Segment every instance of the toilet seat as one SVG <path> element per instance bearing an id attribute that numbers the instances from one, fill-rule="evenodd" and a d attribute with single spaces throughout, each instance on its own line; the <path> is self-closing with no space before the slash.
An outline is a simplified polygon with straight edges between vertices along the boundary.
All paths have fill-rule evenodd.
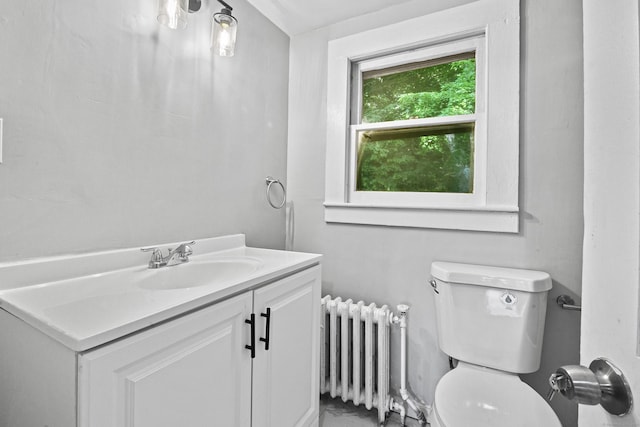
<path id="1" fill-rule="evenodd" d="M 436 386 L 432 417 L 434 426 L 447 427 L 554 427 L 562 427 L 556 415 L 546 401 L 528 385 L 521 381 L 517 375 L 460 362 L 457 368 L 444 375 Z"/>

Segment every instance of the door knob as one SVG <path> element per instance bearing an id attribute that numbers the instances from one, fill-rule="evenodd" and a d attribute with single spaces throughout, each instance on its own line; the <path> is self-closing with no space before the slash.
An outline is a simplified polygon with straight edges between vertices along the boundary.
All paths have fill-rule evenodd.
<path id="1" fill-rule="evenodd" d="M 621 416 L 627 414 L 632 406 L 632 396 L 629 384 L 620 370 L 608 360 L 603 358 L 597 358 L 590 364 L 589 368 L 579 365 L 568 365 L 558 368 L 549 378 L 550 391 L 547 397 L 550 401 L 557 392 L 561 395 L 580 404 L 595 405 L 599 404 L 610 413 Z"/>

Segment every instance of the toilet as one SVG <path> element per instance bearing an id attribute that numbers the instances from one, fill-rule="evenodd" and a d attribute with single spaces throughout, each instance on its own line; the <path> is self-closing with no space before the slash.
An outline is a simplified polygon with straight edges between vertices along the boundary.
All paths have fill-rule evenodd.
<path id="1" fill-rule="evenodd" d="M 563 427 L 548 403 L 535 391 L 520 379 L 518 375 L 538 371 L 540 364 L 548 292 L 552 286 L 549 274 L 537 271 L 433 261 L 431 271 L 436 313 L 439 346 L 443 352 L 458 361 L 457 367 L 445 374 L 438 382 L 429 418 L 431 427 Z"/>

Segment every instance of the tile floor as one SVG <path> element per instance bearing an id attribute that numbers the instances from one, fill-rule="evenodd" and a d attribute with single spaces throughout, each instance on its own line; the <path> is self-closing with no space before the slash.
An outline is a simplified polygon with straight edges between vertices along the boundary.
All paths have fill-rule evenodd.
<path id="1" fill-rule="evenodd" d="M 322 395 L 320 402 L 320 406 L 319 427 L 379 427 L 376 408 L 370 411 L 361 406 L 357 407 L 349 402 L 342 402 L 341 398 L 333 399 Z M 400 427 L 401 425 L 399 414 L 391 412 L 386 422 L 385 427 Z M 405 426 L 410 427 L 419 427 L 420 425 L 417 420 L 407 417 L 405 420 Z"/>

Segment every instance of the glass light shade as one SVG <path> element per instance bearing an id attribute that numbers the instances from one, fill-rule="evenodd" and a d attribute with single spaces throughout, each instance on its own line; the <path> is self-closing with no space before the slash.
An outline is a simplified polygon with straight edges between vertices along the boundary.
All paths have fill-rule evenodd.
<path id="1" fill-rule="evenodd" d="M 158 16 L 157 18 L 158 22 L 172 29 L 183 29 L 187 27 L 188 4 L 188 0 L 159 0 L 158 7 Z"/>
<path id="2" fill-rule="evenodd" d="M 236 39 L 237 21 L 230 13 L 227 8 L 222 11 L 213 15 L 211 38 L 211 48 L 220 56 L 224 56 L 229 57 L 234 55 Z"/>

